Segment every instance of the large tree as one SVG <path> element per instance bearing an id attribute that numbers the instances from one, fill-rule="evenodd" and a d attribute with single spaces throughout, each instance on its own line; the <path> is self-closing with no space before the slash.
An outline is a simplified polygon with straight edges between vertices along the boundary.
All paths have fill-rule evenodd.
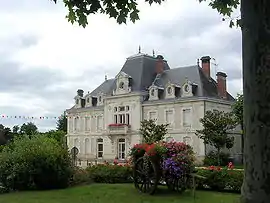
<path id="1" fill-rule="evenodd" d="M 244 124 L 245 139 L 244 156 L 245 178 L 242 190 L 242 202 L 247 203 L 265 203 L 269 201 L 270 195 L 268 188 L 270 188 L 270 163 L 269 159 L 270 155 L 270 119 L 269 101 L 270 95 L 270 22 L 269 18 L 270 14 L 270 0 L 241 0 L 241 17 L 242 39 L 243 74 L 244 112 Z M 64 0 L 65 5 L 68 7 L 69 12 L 68 17 L 69 21 L 73 22 L 77 21 L 81 26 L 87 26 L 87 15 L 94 14 L 100 12 L 104 13 L 112 17 L 116 18 L 119 23 L 125 22 L 125 18 L 129 18 L 133 21 L 139 19 L 136 0 L 125 1 L 121 0 Z M 240 0 L 210 0 L 210 6 L 222 14 L 230 17 L 233 9 L 236 8 Z M 160 3 L 164 0 L 144 0 L 150 4 L 154 2 Z"/>
<path id="2" fill-rule="evenodd" d="M 34 123 L 30 122 L 26 123 L 25 123 L 20 127 L 20 131 L 19 133 L 23 135 L 28 135 L 30 138 L 33 134 L 34 135 L 38 133 L 38 129 L 36 125 Z"/>
<path id="3" fill-rule="evenodd" d="M 222 111 L 215 110 L 211 111 L 206 111 L 204 118 L 201 118 L 200 121 L 202 123 L 203 129 L 199 130 L 196 131 L 196 135 L 201 139 L 203 139 L 205 144 L 208 144 L 216 148 L 217 152 L 218 159 L 218 163 L 220 166 L 220 154 L 221 150 L 225 148 L 229 149 L 233 147 L 234 141 L 234 137 L 230 136 L 230 131 L 234 129 L 235 128 L 237 123 L 234 116 L 231 112 L 227 113 L 226 113 Z"/>

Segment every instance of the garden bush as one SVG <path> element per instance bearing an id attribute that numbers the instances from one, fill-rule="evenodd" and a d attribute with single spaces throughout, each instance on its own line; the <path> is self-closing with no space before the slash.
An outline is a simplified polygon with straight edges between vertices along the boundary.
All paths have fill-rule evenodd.
<path id="1" fill-rule="evenodd" d="M 88 184 L 92 182 L 91 180 L 89 171 L 85 170 L 87 169 L 83 169 L 81 168 L 77 167 L 74 169 L 74 173 L 70 182 L 70 186 L 72 186 L 83 185 Z"/>
<path id="2" fill-rule="evenodd" d="M 89 173 L 90 177 L 91 178 L 93 182 L 100 183 L 132 183 L 132 168 L 128 165 L 117 165 L 103 164 L 99 164 L 97 165 L 91 166 L 86 169 Z"/>
<path id="3" fill-rule="evenodd" d="M 244 171 L 242 170 L 229 169 L 228 167 L 221 168 L 221 167 L 210 166 L 210 167 L 203 169 L 197 169 L 197 174 L 201 176 L 205 177 L 205 179 L 199 179 L 195 182 L 197 182 L 197 188 L 200 189 L 208 189 L 218 191 L 226 191 L 239 193 L 241 192 L 241 188 L 244 177 Z"/>
<path id="4" fill-rule="evenodd" d="M 208 153 L 205 157 L 203 161 L 204 165 L 207 166 L 217 166 L 218 164 L 218 156 L 217 152 L 213 151 L 212 151 Z M 220 166 L 226 166 L 229 161 L 229 154 L 227 153 L 221 152 L 220 155 Z"/>
<path id="5" fill-rule="evenodd" d="M 49 189 L 64 188 L 68 186 L 73 170 L 70 158 L 67 150 L 65 149 L 54 139 L 39 135 L 40 136 L 33 136 L 29 139 L 27 136 L 15 139 L 14 142 L 4 148 L 4 149 L 0 154 L 0 181 L 4 187 L 14 190 L 44 189 Z"/>

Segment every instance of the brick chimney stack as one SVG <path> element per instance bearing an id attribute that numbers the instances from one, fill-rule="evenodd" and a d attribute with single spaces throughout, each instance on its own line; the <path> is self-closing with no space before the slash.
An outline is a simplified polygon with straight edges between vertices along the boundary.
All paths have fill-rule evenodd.
<path id="1" fill-rule="evenodd" d="M 202 64 L 202 70 L 207 78 L 210 78 L 211 76 L 210 66 L 210 62 L 211 58 L 208 56 L 204 56 L 201 58 Z"/>
<path id="2" fill-rule="evenodd" d="M 157 55 L 156 60 L 157 58 L 156 67 L 156 72 L 157 74 L 161 74 L 164 70 L 164 57 L 161 55 Z"/>
<path id="3" fill-rule="evenodd" d="M 218 94 L 221 98 L 226 99 L 227 99 L 227 87 L 226 80 L 227 76 L 226 73 L 222 72 L 217 72 L 216 77 L 217 75 L 217 84 Z"/>
<path id="4" fill-rule="evenodd" d="M 77 95 L 81 97 L 83 97 L 84 91 L 82 89 L 78 89 L 77 91 Z"/>

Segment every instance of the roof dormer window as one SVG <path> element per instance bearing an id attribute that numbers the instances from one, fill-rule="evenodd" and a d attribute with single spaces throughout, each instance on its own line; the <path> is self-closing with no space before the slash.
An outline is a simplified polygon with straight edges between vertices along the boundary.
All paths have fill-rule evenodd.
<path id="1" fill-rule="evenodd" d="M 151 96 L 155 96 L 155 89 L 152 89 L 151 92 Z"/>
<path id="2" fill-rule="evenodd" d="M 124 89 L 124 82 L 120 82 L 119 87 L 120 89 Z"/>
<path id="3" fill-rule="evenodd" d="M 170 96 L 172 93 L 172 87 L 169 86 L 167 89 L 167 92 Z"/>

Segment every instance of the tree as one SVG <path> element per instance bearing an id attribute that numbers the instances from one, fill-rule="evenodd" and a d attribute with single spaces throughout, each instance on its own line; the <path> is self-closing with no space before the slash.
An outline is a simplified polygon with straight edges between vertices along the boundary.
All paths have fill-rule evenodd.
<path id="1" fill-rule="evenodd" d="M 198 130 L 196 131 L 196 135 L 201 139 L 203 139 L 205 144 L 209 144 L 214 147 L 215 147 L 217 151 L 218 161 L 219 166 L 220 164 L 220 155 L 221 149 L 225 148 L 229 149 L 233 147 L 234 141 L 234 137 L 229 136 L 229 131 L 233 130 L 236 126 L 236 121 L 232 113 L 231 112 L 227 113 L 226 113 L 222 111 L 215 110 L 211 111 L 207 111 L 204 117 L 204 118 L 199 119 L 203 126 L 203 130 Z"/>
<path id="2" fill-rule="evenodd" d="M 241 131 L 241 151 L 243 155 L 244 149 L 244 131 L 243 114 L 243 94 L 237 94 L 236 101 L 233 106 L 233 112 L 236 118 L 238 124 L 240 125 L 242 133 Z"/>
<path id="3" fill-rule="evenodd" d="M 3 126 L 5 125 L 0 124 L 0 145 L 2 145 L 6 144 L 11 140 L 13 136 L 11 132 L 10 128 Z"/>
<path id="4" fill-rule="evenodd" d="M 158 141 L 163 140 L 165 136 L 167 133 L 167 128 L 168 124 L 159 124 L 161 125 L 156 124 L 155 120 L 145 120 L 141 121 L 141 126 L 139 130 L 143 138 L 143 142 L 150 144 L 155 142 Z"/>
<path id="5" fill-rule="evenodd" d="M 18 134 L 20 130 L 20 129 L 19 125 L 15 125 L 14 127 L 13 125 L 12 131 L 14 134 Z"/>
<path id="6" fill-rule="evenodd" d="M 66 132 L 59 130 L 50 130 L 50 131 L 43 133 L 39 133 L 49 138 L 55 139 L 56 141 L 65 147 L 66 145 L 66 136 L 65 138 Z"/>
<path id="7" fill-rule="evenodd" d="M 31 137 L 33 135 L 38 133 L 38 129 L 36 125 L 34 123 L 30 122 L 26 123 L 25 123 L 21 126 L 20 130 L 20 134 L 25 135 L 27 135 Z"/>
<path id="8" fill-rule="evenodd" d="M 264 0 L 241 0 L 241 21 L 237 20 L 241 27 L 242 31 L 242 48 L 243 70 L 244 118 L 244 127 L 245 137 L 244 158 L 245 177 L 242 192 L 242 203 L 265 203 L 269 201 L 270 197 L 268 190 L 270 186 L 270 181 L 264 181 L 270 179 L 270 163 L 264 160 L 269 160 L 270 154 L 270 145 L 269 132 L 270 128 L 269 119 L 270 114 L 269 107 L 270 88 L 269 87 L 270 63 L 270 34 L 269 30 L 270 24 L 269 18 L 270 12 L 270 1 Z M 112 17 L 116 18 L 118 23 L 127 21 L 122 19 L 128 16 L 132 21 L 139 19 L 137 5 L 135 0 L 128 1 L 116 0 L 63 0 L 69 11 L 68 18 L 71 23 L 77 22 L 84 27 L 88 24 L 86 16 L 100 12 L 104 13 Z M 239 5 L 240 0 L 210 0 L 210 6 L 221 14 L 225 16 L 231 17 L 232 10 Z M 154 2 L 160 3 L 164 0 L 144 0 L 150 4 Z M 198 0 L 201 2 L 204 0 Z M 57 0 L 52 1 L 57 2 Z"/>
<path id="9" fill-rule="evenodd" d="M 56 125 L 57 125 L 56 129 L 61 131 L 65 131 L 63 132 L 67 133 L 67 118 L 65 114 L 62 114 L 58 119 Z"/>

